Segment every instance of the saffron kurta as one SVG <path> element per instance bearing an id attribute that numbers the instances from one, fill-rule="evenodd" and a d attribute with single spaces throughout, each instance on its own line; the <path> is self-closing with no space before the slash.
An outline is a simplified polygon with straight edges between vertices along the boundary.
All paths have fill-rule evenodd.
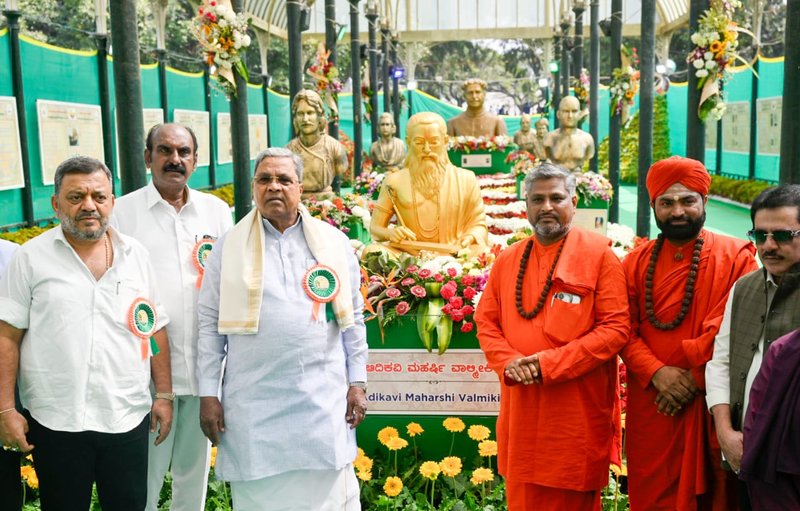
<path id="1" fill-rule="evenodd" d="M 655 402 L 658 392 L 650 382 L 655 372 L 666 365 L 690 369 L 697 385 L 704 392 L 704 365 L 711 359 L 714 339 L 720 325 L 729 291 L 736 280 L 756 268 L 753 245 L 747 242 L 702 230 L 705 241 L 701 251 L 693 302 L 683 322 L 674 330 L 660 331 L 647 322 L 645 308 L 645 276 L 655 240 L 643 245 L 629 254 L 624 261 L 632 321 L 631 337 L 622 354 L 630 376 L 628 387 L 626 445 L 629 474 L 629 493 L 632 510 L 656 510 L 735 509 L 735 499 L 728 501 L 729 485 L 734 482 L 720 467 L 721 454 L 712 423 L 702 396 L 697 396 L 673 417 L 657 413 Z M 653 285 L 653 305 L 656 317 L 662 322 L 671 322 L 680 310 L 692 257 L 694 242 L 678 248 L 665 241 L 656 264 Z"/>
<path id="2" fill-rule="evenodd" d="M 617 354 L 627 340 L 629 321 L 622 267 L 604 237 L 572 227 L 554 273 L 553 284 L 538 315 L 529 321 L 521 317 L 515 306 L 515 284 L 526 239 L 501 252 L 496 261 L 476 312 L 479 341 L 491 368 L 501 377 L 501 409 L 497 423 L 499 472 L 509 481 L 583 492 L 599 490 L 607 485 L 609 464 L 618 417 Z M 544 246 L 534 241 L 524 280 L 523 305 L 529 312 L 537 303 L 560 243 Z M 504 379 L 504 368 L 511 360 L 538 353 L 543 383 L 526 385 Z"/>

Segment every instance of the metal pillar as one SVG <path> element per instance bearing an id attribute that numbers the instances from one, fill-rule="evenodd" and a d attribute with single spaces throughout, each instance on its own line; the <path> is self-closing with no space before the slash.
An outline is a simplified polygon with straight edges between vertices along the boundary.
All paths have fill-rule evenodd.
<path id="1" fill-rule="evenodd" d="M 336 19 L 335 0 L 325 0 L 325 44 L 326 48 L 330 53 L 328 60 L 331 64 L 336 65 L 336 50 L 338 33 Z M 328 134 L 332 137 L 338 140 L 339 136 L 339 126 L 337 121 L 332 120 L 328 124 Z M 338 97 L 336 100 L 338 107 Z"/>
<path id="2" fill-rule="evenodd" d="M 109 0 L 112 41 L 114 52 L 113 62 L 118 140 L 125 142 L 118 145 L 120 175 L 123 195 L 146 185 L 147 181 L 145 170 L 144 153 L 143 115 L 136 4 L 127 0 Z"/>
<path id="3" fill-rule="evenodd" d="M 800 131 L 797 125 L 797 120 L 800 115 L 800 96 L 796 93 L 783 93 L 782 124 L 780 159 L 780 184 L 800 184 Z M 785 24 L 785 47 L 783 91 L 797 91 L 800 86 L 800 0 L 787 0 L 787 16 Z"/>
<path id="4" fill-rule="evenodd" d="M 392 76 L 392 86 L 393 110 L 395 126 L 397 126 L 399 132 L 400 122 L 400 99 L 398 78 Z M 392 34 L 390 56 L 391 61 L 393 66 L 397 67 L 399 63 L 397 56 L 397 49 L 399 42 L 398 34 Z"/>
<path id="5" fill-rule="evenodd" d="M 234 69 L 234 74 L 237 93 L 230 98 L 231 134 L 233 165 L 234 193 L 235 217 L 237 221 L 242 219 L 250 211 L 252 202 L 251 195 L 251 181 L 249 145 L 249 122 L 247 100 L 247 81 Z M 232 7 L 237 14 L 243 12 L 244 0 L 232 0 Z M 294 2 L 288 2 L 286 8 L 290 5 Z M 297 35 L 299 39 L 299 29 Z"/>
<path id="6" fill-rule="evenodd" d="M 753 63 L 753 72 L 751 76 L 750 119 L 749 159 L 748 164 L 748 176 L 751 180 L 755 178 L 756 159 L 758 142 L 757 131 L 758 127 L 757 118 L 758 111 L 757 106 L 757 102 L 759 95 L 759 80 L 757 74 L 759 70 L 759 65 L 760 57 L 758 53 Z"/>
<path id="7" fill-rule="evenodd" d="M 377 96 L 378 76 L 377 32 L 377 23 L 378 13 L 376 4 L 368 4 L 367 7 L 366 17 L 368 21 L 368 38 L 369 44 L 368 48 L 369 82 L 369 86 L 372 91 L 372 95 L 369 99 L 370 108 L 372 113 L 370 118 L 371 136 L 371 142 L 374 143 L 379 139 L 378 128 L 378 100 Z"/>
<path id="8" fill-rule="evenodd" d="M 156 57 L 158 62 L 159 90 L 161 107 L 163 111 L 165 122 L 170 122 L 167 81 L 166 65 L 167 57 L 167 53 L 165 49 L 161 48 L 155 50 Z"/>
<path id="9" fill-rule="evenodd" d="M 99 32 L 94 34 L 97 51 L 97 61 L 98 75 L 99 95 L 101 110 L 101 118 L 103 133 L 104 162 L 109 169 L 113 169 L 113 147 L 114 143 L 112 135 L 111 108 L 109 88 L 107 52 L 108 38 L 108 34 Z"/>
<path id="10" fill-rule="evenodd" d="M 271 147 L 271 136 L 269 126 L 269 86 L 271 85 L 272 77 L 268 74 L 262 74 L 263 84 L 263 88 L 262 90 L 264 107 L 263 109 L 264 113 L 267 117 L 267 130 L 266 135 L 267 147 Z"/>
<path id="11" fill-rule="evenodd" d="M 698 116 L 698 108 L 700 101 L 701 91 L 697 87 L 698 79 L 695 75 L 694 69 L 689 65 L 688 72 L 688 82 L 686 148 L 686 156 L 702 162 L 705 162 L 705 126 Z M 709 0 L 690 0 L 690 12 L 689 16 L 690 24 L 690 33 L 694 33 L 697 29 L 699 17 L 709 5 Z"/>
<path id="12" fill-rule="evenodd" d="M 646 184 L 647 173 L 652 162 L 653 152 L 654 96 L 655 56 L 655 22 L 656 0 L 643 0 L 641 14 L 641 34 L 640 71 L 641 81 L 639 107 L 639 148 L 638 171 L 637 236 L 649 237 L 650 231 L 650 202 Z"/>
<path id="13" fill-rule="evenodd" d="M 583 15 L 585 11 L 585 5 L 582 3 L 574 2 L 573 11 L 575 18 L 575 34 L 573 39 L 574 43 L 572 52 L 573 60 L 573 75 L 576 80 L 580 80 L 580 75 L 583 68 Z"/>
<path id="14" fill-rule="evenodd" d="M 589 106 L 590 134 L 594 141 L 596 147 L 599 147 L 599 113 L 598 109 L 599 93 L 600 43 L 599 14 L 599 4 L 598 0 L 592 0 L 590 6 L 590 93 Z M 590 162 L 590 171 L 598 172 L 599 168 L 598 153 L 600 151 L 596 151 Z"/>
<path id="15" fill-rule="evenodd" d="M 384 20 L 381 26 L 381 43 L 382 65 L 382 78 L 383 104 L 383 112 L 391 112 L 391 102 L 389 82 L 389 40 L 390 36 L 387 22 Z"/>
<path id="16" fill-rule="evenodd" d="M 569 31 L 570 27 L 569 16 L 565 14 L 562 18 L 560 25 L 562 31 L 561 36 L 562 47 L 561 52 L 562 61 L 560 66 L 561 82 L 561 98 L 569 96 L 570 66 L 570 40 Z"/>
<path id="17" fill-rule="evenodd" d="M 290 103 L 298 92 L 303 89 L 303 69 L 302 48 L 301 33 L 299 24 L 300 20 L 300 6 L 298 1 L 286 1 L 289 64 L 289 81 L 290 95 L 289 99 Z M 294 136 L 294 130 L 291 122 L 289 123 L 291 136 Z"/>
<path id="18" fill-rule="evenodd" d="M 22 195 L 22 205 L 24 222 L 28 226 L 34 226 L 33 195 L 30 173 L 30 164 L 24 92 L 24 86 L 22 74 L 21 56 L 19 38 L 19 19 L 22 13 L 17 10 L 4 10 L 3 13 L 6 17 L 8 26 L 11 58 L 11 72 L 13 93 L 16 99 L 17 116 L 22 160 L 24 187 L 21 191 Z"/>
<path id="19" fill-rule="evenodd" d="M 217 157 L 216 144 L 210 142 L 215 140 L 213 126 L 214 122 L 210 122 L 208 127 L 210 144 L 209 151 L 209 166 L 208 170 L 209 176 L 209 184 L 212 189 L 216 189 L 217 185 L 216 178 L 216 163 Z M 208 113 L 210 119 L 214 119 L 212 96 L 212 90 L 210 68 L 207 62 L 204 67 L 204 98 L 205 108 Z"/>
<path id="20" fill-rule="evenodd" d="M 609 213 L 609 222 L 619 223 L 619 197 L 620 175 L 621 115 L 611 115 L 609 122 L 609 145 L 608 156 L 609 180 L 612 185 L 614 198 L 611 202 Z M 611 51 L 610 60 L 612 70 L 621 67 L 621 59 L 620 50 L 622 42 L 622 0 L 612 0 L 611 9 L 611 41 L 610 45 Z"/>
<path id="21" fill-rule="evenodd" d="M 556 27 L 554 35 L 554 59 L 556 63 L 556 71 L 552 73 L 552 78 L 551 82 L 553 89 L 553 110 L 557 112 L 561 98 L 561 83 L 560 79 L 561 65 L 560 61 L 561 57 L 561 36 L 560 27 Z M 552 125 L 554 130 L 558 128 L 559 124 L 557 116 L 554 116 Z"/>
<path id="22" fill-rule="evenodd" d="M 353 136 L 354 143 L 353 168 L 353 173 L 354 177 L 361 174 L 363 145 L 362 114 L 361 73 L 360 42 L 359 37 L 359 13 L 358 6 L 359 0 L 349 0 L 350 8 L 351 40 L 352 85 L 353 89 L 352 99 L 353 103 L 353 127 L 354 131 Z"/>

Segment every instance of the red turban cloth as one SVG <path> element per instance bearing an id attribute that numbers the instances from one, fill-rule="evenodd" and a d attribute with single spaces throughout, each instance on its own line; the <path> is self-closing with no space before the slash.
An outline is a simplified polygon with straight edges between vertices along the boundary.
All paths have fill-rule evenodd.
<path id="1" fill-rule="evenodd" d="M 711 181 L 709 174 L 702 162 L 693 159 L 676 156 L 656 162 L 649 169 L 646 181 L 646 185 L 651 201 L 660 196 L 673 184 L 679 183 L 704 196 L 708 194 Z"/>

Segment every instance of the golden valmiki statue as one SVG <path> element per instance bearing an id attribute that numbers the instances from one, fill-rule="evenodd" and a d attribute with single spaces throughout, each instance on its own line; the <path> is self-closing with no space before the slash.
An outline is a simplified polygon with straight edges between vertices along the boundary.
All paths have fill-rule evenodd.
<path id="1" fill-rule="evenodd" d="M 303 199 L 313 196 L 317 199 L 328 199 L 334 196 L 331 185 L 336 175 L 344 175 L 347 170 L 348 163 L 346 151 L 343 145 L 337 140 L 325 133 L 326 121 L 322 99 L 316 92 L 308 90 L 302 90 L 293 98 L 291 108 L 293 125 L 297 136 L 289 142 L 286 147 L 301 157 L 304 163 L 303 182 L 304 191 L 302 195 Z"/>
<path id="2" fill-rule="evenodd" d="M 422 112 L 410 117 L 407 127 L 408 154 L 403 168 L 386 176 L 373 212 L 370 233 L 377 243 L 368 247 L 365 253 L 381 251 L 393 254 L 404 252 L 415 254 L 422 250 L 444 253 L 454 253 L 465 248 L 477 249 L 488 245 L 488 233 L 482 200 L 475 175 L 470 171 L 456 167 L 450 163 L 447 153 L 448 138 L 444 119 L 436 113 Z"/>
<path id="3" fill-rule="evenodd" d="M 551 161 L 570 171 L 581 172 L 585 162 L 593 157 L 595 152 L 595 144 L 591 135 L 577 127 L 578 123 L 583 116 L 578 99 L 572 96 L 566 96 L 560 102 L 557 117 L 559 121 L 559 128 L 547 134 L 544 144 L 547 158 Z"/>
<path id="4" fill-rule="evenodd" d="M 507 135 L 508 131 L 504 121 L 498 116 L 492 114 L 485 110 L 484 106 L 487 84 L 484 80 L 474 78 L 465 81 L 462 88 L 467 105 L 467 111 L 449 120 L 447 124 L 447 133 L 451 136 L 492 137 L 500 135 Z"/>
<path id="5" fill-rule="evenodd" d="M 396 128 L 392 114 L 384 111 L 379 118 L 379 125 L 380 139 L 376 141 L 371 145 L 370 152 L 370 159 L 372 160 L 374 168 L 382 170 L 386 172 L 392 172 L 400 168 L 406 156 L 406 146 L 402 140 L 394 136 L 396 132 Z"/>

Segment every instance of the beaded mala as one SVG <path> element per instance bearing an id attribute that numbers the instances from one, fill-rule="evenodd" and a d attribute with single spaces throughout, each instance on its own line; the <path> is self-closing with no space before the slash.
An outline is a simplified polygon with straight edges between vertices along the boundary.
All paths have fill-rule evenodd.
<path id="1" fill-rule="evenodd" d="M 680 310 L 675 319 L 668 323 L 663 323 L 659 321 L 655 314 L 653 300 L 653 282 L 656 263 L 665 239 L 661 233 L 657 239 L 650 257 L 645 278 L 645 308 L 648 321 L 656 328 L 662 330 L 670 330 L 674 329 L 680 325 L 687 314 L 693 298 L 700 259 L 700 254 L 705 239 L 699 237 L 695 240 L 691 263 Z"/>
<path id="2" fill-rule="evenodd" d="M 533 319 L 540 311 L 544 305 L 547 296 L 552 285 L 552 278 L 557 264 L 566 241 L 562 241 L 548 274 L 544 288 L 541 292 L 537 303 L 534 309 L 529 312 L 524 309 L 522 298 L 524 277 L 528 262 L 533 246 L 533 240 L 529 240 L 526 246 L 520 262 L 520 267 L 516 282 L 515 295 L 517 312 L 525 319 Z"/>

